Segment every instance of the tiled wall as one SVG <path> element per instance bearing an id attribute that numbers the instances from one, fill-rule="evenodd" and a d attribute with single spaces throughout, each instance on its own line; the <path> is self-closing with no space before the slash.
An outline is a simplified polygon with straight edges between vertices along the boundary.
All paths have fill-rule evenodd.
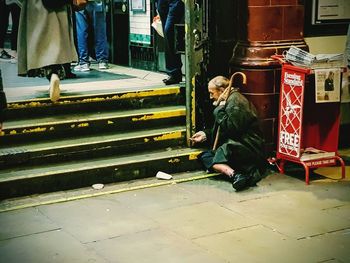
<path id="1" fill-rule="evenodd" d="M 141 12 L 133 12 L 130 7 L 130 42 L 133 43 L 141 44 L 146 45 L 150 45 L 151 43 L 151 7 L 150 0 L 146 0 L 146 11 L 145 13 Z M 131 0 L 129 0 L 129 5 L 131 8 Z"/>
<path id="2" fill-rule="evenodd" d="M 242 28 L 241 35 L 248 39 L 250 41 L 271 41 L 285 39 L 299 39 L 303 37 L 304 17 L 304 9 L 300 1 L 296 0 L 248 0 L 247 10 L 245 19 L 248 21 L 247 28 Z M 251 27 L 248 25 L 255 25 Z"/>

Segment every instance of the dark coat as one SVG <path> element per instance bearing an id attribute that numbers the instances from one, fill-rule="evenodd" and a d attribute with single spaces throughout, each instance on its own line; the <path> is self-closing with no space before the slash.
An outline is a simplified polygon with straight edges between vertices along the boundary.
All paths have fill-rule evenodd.
<path id="1" fill-rule="evenodd" d="M 214 110 L 215 122 L 211 135 L 207 133 L 207 137 L 211 136 L 214 141 L 218 127 L 220 127 L 218 145 L 217 149 L 211 152 L 213 157 L 208 159 L 208 155 L 204 154 L 202 160 L 206 168 L 209 169 L 215 164 L 222 163 L 227 164 L 232 167 L 235 171 L 248 176 L 254 176 L 256 182 L 260 180 L 265 172 L 266 166 L 266 157 L 264 153 L 264 143 L 259 126 L 259 122 L 255 107 L 241 94 L 237 91 L 233 91 L 227 101 L 226 106 L 219 106 Z"/>
<path id="2" fill-rule="evenodd" d="M 71 16 L 71 8 L 69 4 L 67 4 L 58 10 L 50 11 L 43 6 L 42 0 L 23 0 L 21 11 L 18 36 L 18 75 L 27 75 L 30 70 L 37 69 L 52 65 L 65 64 L 78 60 L 73 37 L 73 28 Z"/>

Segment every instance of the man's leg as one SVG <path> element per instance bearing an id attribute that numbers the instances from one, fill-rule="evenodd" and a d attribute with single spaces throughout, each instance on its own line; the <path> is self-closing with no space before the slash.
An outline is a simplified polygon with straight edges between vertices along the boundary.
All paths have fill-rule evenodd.
<path id="1" fill-rule="evenodd" d="M 20 15 L 20 7 L 16 4 L 11 4 L 9 6 L 12 18 L 12 23 L 11 42 L 11 50 L 16 51 L 17 51 L 17 43 L 18 31 Z"/>
<path id="2" fill-rule="evenodd" d="M 166 66 L 167 72 L 170 77 L 168 80 L 164 80 L 165 84 L 174 84 L 179 82 L 182 80 L 182 76 L 181 67 L 182 67 L 181 56 L 180 54 L 176 54 L 175 49 L 175 24 L 179 23 L 182 21 L 184 14 L 184 3 L 180 0 L 173 0 L 169 2 L 168 7 L 162 6 L 159 11 L 163 26 L 164 33 L 165 47 L 165 54 Z"/>
<path id="3" fill-rule="evenodd" d="M 157 3 L 157 10 L 159 14 L 162 24 L 163 30 L 164 32 L 164 28 L 166 23 L 169 10 L 169 7 L 168 0 L 158 0 Z"/>
<path id="4" fill-rule="evenodd" d="M 205 151 L 201 153 L 198 157 L 202 164 L 204 166 L 206 170 L 211 172 L 213 171 L 226 175 L 230 180 L 234 189 L 238 191 L 242 190 L 248 187 L 249 179 L 247 176 L 243 175 L 240 173 L 235 173 L 234 169 L 228 164 L 226 163 L 214 163 L 214 160 L 217 153 L 215 151 L 209 150 L 210 151 Z"/>
<path id="5" fill-rule="evenodd" d="M 230 178 L 232 178 L 234 175 L 234 169 L 232 169 L 229 165 L 225 164 L 214 164 L 212 167 L 213 170 L 220 173 L 225 175 L 229 177 Z"/>
<path id="6" fill-rule="evenodd" d="M 215 155 L 213 158 L 213 169 L 218 169 L 218 171 L 230 177 L 230 179 L 232 186 L 236 191 L 240 191 L 248 187 L 249 187 L 250 175 L 245 168 L 247 162 L 254 162 L 254 155 L 251 155 L 247 148 L 237 142 L 231 141 L 222 145 L 215 151 Z M 230 175 L 234 167 L 235 171 Z"/>
<path id="7" fill-rule="evenodd" d="M 103 4 L 102 6 L 98 6 L 93 12 L 93 22 L 94 30 L 95 42 L 95 46 L 96 60 L 98 61 L 100 70 L 101 69 L 106 69 L 104 68 L 100 68 L 104 65 L 107 66 L 108 64 L 107 65 L 109 58 L 109 48 L 107 39 L 106 26 L 106 18 L 105 7 Z M 99 4 L 94 4 L 97 5 Z"/>
<path id="8" fill-rule="evenodd" d="M 87 65 L 86 69 L 89 70 L 88 66 L 89 64 L 88 43 L 88 20 L 86 10 L 82 10 L 82 11 L 75 12 L 76 18 L 77 43 L 79 59 L 79 65 L 74 70 L 81 71 L 80 69 L 83 69 L 82 65 L 83 66 Z"/>

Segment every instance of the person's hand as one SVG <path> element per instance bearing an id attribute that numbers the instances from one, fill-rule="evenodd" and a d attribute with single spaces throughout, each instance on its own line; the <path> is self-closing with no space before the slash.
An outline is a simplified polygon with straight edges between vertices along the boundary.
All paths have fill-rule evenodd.
<path id="1" fill-rule="evenodd" d="M 203 142 L 207 139 L 206 134 L 202 131 L 200 131 L 196 133 L 189 139 L 194 143 L 198 143 Z"/>
<path id="2" fill-rule="evenodd" d="M 160 21 L 160 17 L 161 16 L 157 15 L 153 17 L 153 22 L 155 22 Z"/>

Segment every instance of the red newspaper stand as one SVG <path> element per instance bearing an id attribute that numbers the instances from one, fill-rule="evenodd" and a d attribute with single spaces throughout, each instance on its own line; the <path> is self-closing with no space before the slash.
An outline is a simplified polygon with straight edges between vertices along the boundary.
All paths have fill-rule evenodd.
<path id="1" fill-rule="evenodd" d="M 277 152 L 276 159 L 280 173 L 284 174 L 284 166 L 287 161 L 301 164 L 305 170 L 305 182 L 309 185 L 309 171 L 314 168 L 337 165 L 337 160 L 340 164 L 342 173 L 341 178 L 345 178 L 345 166 L 343 160 L 338 155 L 338 141 L 340 118 L 340 102 L 320 103 L 315 103 L 315 89 L 313 84 L 314 75 L 310 69 L 294 66 L 281 60 L 281 56 L 271 56 L 275 59 L 278 59 L 282 64 L 279 112 Z"/>

